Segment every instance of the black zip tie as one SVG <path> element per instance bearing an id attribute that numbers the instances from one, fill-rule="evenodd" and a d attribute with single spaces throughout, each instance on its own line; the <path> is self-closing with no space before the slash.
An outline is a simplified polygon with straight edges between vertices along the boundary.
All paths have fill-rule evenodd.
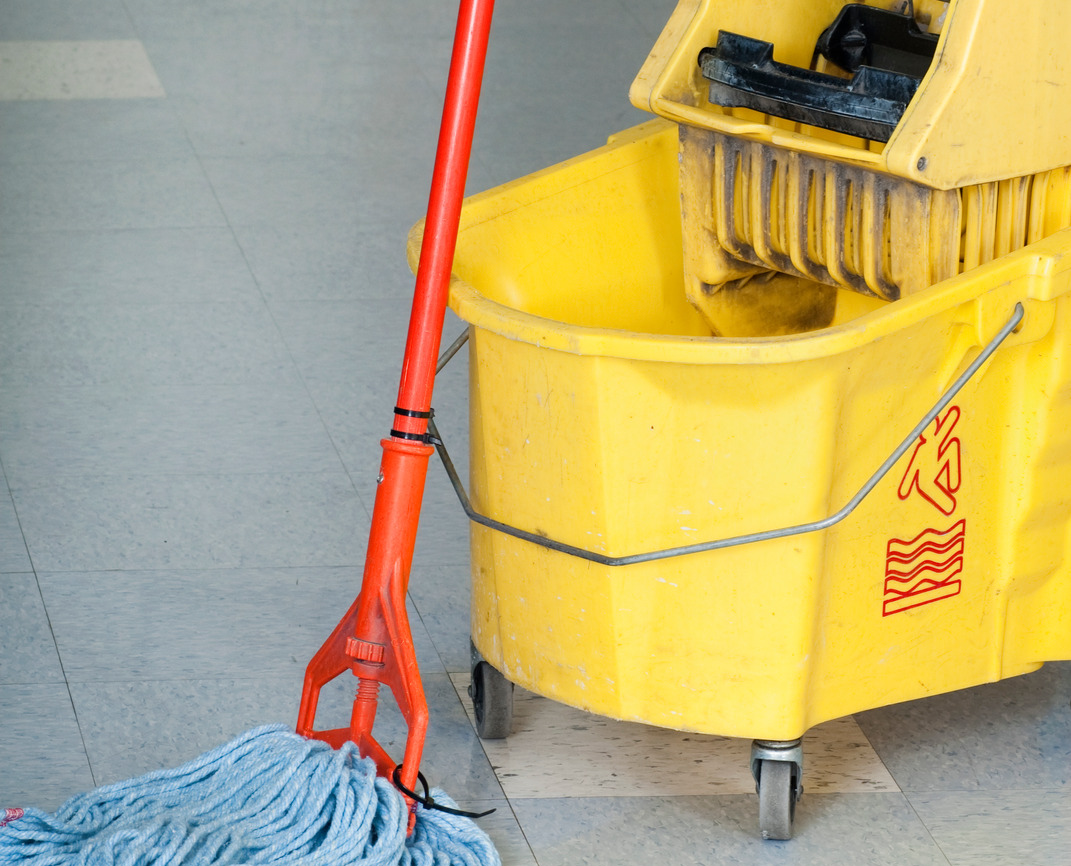
<path id="1" fill-rule="evenodd" d="M 439 804 L 431 797 L 429 788 L 426 778 L 418 770 L 418 778 L 425 794 L 421 796 L 405 787 L 400 781 L 401 763 L 395 767 L 392 776 L 393 784 L 404 794 L 417 803 L 426 808 L 458 816 L 474 819 L 485 817 L 498 810 L 493 808 L 487 811 L 478 813 L 456 809 Z"/>
<path id="2" fill-rule="evenodd" d="M 422 411 L 406 409 L 396 406 L 394 409 L 394 414 L 414 418 L 429 419 L 433 417 L 434 411 Z"/>
<path id="3" fill-rule="evenodd" d="M 395 429 L 391 429 L 390 434 L 392 438 L 402 439 L 408 441 L 420 442 L 426 444 L 436 444 L 430 433 L 419 434 L 402 431 Z"/>
<path id="4" fill-rule="evenodd" d="M 392 428 L 389 435 L 393 438 L 419 442 L 429 445 L 439 445 L 438 438 L 428 432 L 421 434 L 412 433 Z M 434 418 L 434 408 L 426 412 L 416 410 L 404 409 L 396 406 L 393 413 L 398 416 L 422 419 L 430 421 Z"/>

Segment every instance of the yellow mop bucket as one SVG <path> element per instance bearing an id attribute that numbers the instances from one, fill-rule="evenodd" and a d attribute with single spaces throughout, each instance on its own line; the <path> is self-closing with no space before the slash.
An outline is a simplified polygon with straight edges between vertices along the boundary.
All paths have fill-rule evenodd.
<path id="1" fill-rule="evenodd" d="M 463 215 L 450 305 L 471 327 L 471 502 L 476 513 L 539 537 L 608 557 L 623 557 L 821 522 L 850 501 L 986 346 L 992 353 L 852 512 L 828 528 L 636 564 L 602 565 L 479 525 L 472 529 L 473 641 L 483 658 L 513 682 L 566 703 L 612 717 L 702 732 L 787 742 L 823 721 L 870 708 L 1018 675 L 1071 653 L 1071 588 L 1066 561 L 1071 497 L 1071 314 L 1066 231 L 903 300 L 866 311 L 867 298 L 842 290 L 836 325 L 811 333 L 773 338 L 711 339 L 701 316 L 681 297 L 676 128 L 656 121 L 617 137 L 601 150 L 470 199 Z M 1025 314 L 997 348 L 992 344 L 1019 306 Z"/>
<path id="2" fill-rule="evenodd" d="M 751 737 L 763 836 L 788 839 L 803 769 L 799 737 L 814 724 L 862 710 L 1002 679 L 1071 655 L 1071 582 L 1067 565 L 1071 509 L 1071 314 L 1067 298 L 1071 241 L 1071 65 L 1064 50 L 1071 24 L 1057 0 L 1010 8 L 989 0 L 917 0 L 913 3 L 767 0 L 761 13 L 735 0 L 681 0 L 630 92 L 633 103 L 665 118 L 614 137 L 605 148 L 470 199 L 463 216 L 449 303 L 470 328 L 471 498 L 461 492 L 472 526 L 473 703 L 480 736 L 508 735 L 513 684 L 602 715 L 706 733 Z"/>
<path id="3" fill-rule="evenodd" d="M 654 120 L 590 154 L 470 199 L 463 214 L 450 306 L 470 324 L 470 399 L 473 697 L 480 734 L 497 738 L 509 734 L 513 684 L 601 715 L 692 731 L 752 738 L 761 829 L 768 838 L 789 838 L 803 765 L 798 738 L 813 725 L 854 712 L 1030 672 L 1047 660 L 1071 658 L 1071 585 L 1067 562 L 1071 498 L 1071 229 L 890 305 L 840 289 L 833 325 L 807 334 L 739 339 L 712 338 L 702 316 L 683 298 L 678 210 L 677 130 Z"/>

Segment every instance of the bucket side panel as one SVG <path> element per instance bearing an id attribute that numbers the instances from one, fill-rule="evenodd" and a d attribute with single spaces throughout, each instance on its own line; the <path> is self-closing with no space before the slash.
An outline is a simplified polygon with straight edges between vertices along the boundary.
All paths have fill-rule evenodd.
<path id="1" fill-rule="evenodd" d="M 1007 456 L 1006 465 L 1023 467 L 1022 473 L 1009 473 L 1016 482 L 1021 519 L 1012 523 L 1016 571 L 1007 598 L 1007 629 L 1005 637 L 1004 676 L 1020 672 L 1023 667 L 1045 661 L 1071 658 L 1071 452 L 1071 304 L 1066 297 L 1055 301 L 1057 311 L 1053 328 L 1044 340 L 1021 349 L 1023 357 L 1016 386 L 1021 396 L 1022 410 L 1015 421 L 1021 429 L 1021 447 Z"/>

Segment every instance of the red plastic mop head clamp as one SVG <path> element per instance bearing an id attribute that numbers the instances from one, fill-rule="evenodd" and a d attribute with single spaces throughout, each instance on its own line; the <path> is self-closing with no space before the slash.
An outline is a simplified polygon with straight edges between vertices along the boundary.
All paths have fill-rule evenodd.
<path id="1" fill-rule="evenodd" d="M 380 684 L 389 686 L 409 729 L 399 780 L 411 791 L 416 787 L 421 756 L 428 723 L 428 714 L 405 605 L 406 592 L 419 511 L 412 508 L 413 497 L 420 504 L 431 446 L 417 442 L 391 439 L 383 441 L 382 479 L 377 494 L 361 593 L 307 667 L 297 730 L 302 735 L 323 740 L 336 748 L 348 740 L 358 744 L 361 754 L 374 760 L 379 774 L 391 779 L 397 765 L 373 736 Z M 316 731 L 315 718 L 321 688 L 348 669 L 359 679 L 349 727 Z M 414 803 L 410 796 L 406 798 L 412 810 Z"/>

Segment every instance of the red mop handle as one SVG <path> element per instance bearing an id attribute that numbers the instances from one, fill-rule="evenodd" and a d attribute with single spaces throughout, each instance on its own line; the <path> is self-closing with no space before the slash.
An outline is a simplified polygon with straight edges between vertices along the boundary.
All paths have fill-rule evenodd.
<path id="1" fill-rule="evenodd" d="M 307 667 L 297 730 L 303 736 L 319 738 L 337 747 L 348 739 L 358 743 L 362 754 L 375 760 L 379 774 L 391 778 L 396 765 L 372 735 L 381 683 L 390 686 L 409 731 L 398 781 L 414 792 L 429 718 L 406 612 L 405 601 L 428 462 L 433 449 L 426 439 L 438 355 L 493 8 L 493 0 L 461 0 L 409 328 L 393 428 L 389 438 L 382 440 L 383 454 L 360 595 Z M 320 688 L 349 668 L 360 679 L 349 728 L 314 730 Z"/>

